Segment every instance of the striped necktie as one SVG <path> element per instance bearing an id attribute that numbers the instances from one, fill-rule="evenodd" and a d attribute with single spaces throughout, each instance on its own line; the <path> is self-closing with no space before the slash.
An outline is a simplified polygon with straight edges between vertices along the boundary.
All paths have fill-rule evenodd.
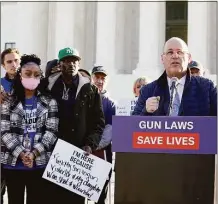
<path id="1" fill-rule="evenodd" d="M 170 108 L 170 114 L 168 115 L 173 116 L 178 116 L 180 105 L 180 100 L 177 88 L 178 86 L 179 85 L 175 83 L 177 82 L 173 82 L 171 86 L 171 90 L 172 89 L 174 89 L 174 91 L 172 90 L 171 93 L 172 94 L 175 90 L 175 95 L 173 96 L 171 96 L 173 101 L 172 102 L 172 106 Z"/>

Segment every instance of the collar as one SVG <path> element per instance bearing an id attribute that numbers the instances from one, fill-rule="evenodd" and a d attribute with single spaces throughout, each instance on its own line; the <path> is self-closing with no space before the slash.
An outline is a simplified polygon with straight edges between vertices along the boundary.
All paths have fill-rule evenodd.
<path id="1" fill-rule="evenodd" d="M 72 84 L 77 87 L 79 82 L 79 77 L 77 73 L 75 76 L 72 76 Z M 60 78 L 63 83 L 64 83 L 63 75 L 60 75 Z"/>
<path id="2" fill-rule="evenodd" d="M 10 82 L 11 82 L 15 79 L 10 79 L 8 73 L 5 74 L 5 79 Z"/>
<path id="3" fill-rule="evenodd" d="M 56 73 L 52 75 L 48 78 L 49 82 L 48 89 L 50 90 L 53 86 L 56 81 L 59 81 L 59 83 L 64 83 L 64 81 L 62 77 L 62 74 L 60 73 Z M 72 77 L 72 83 L 77 89 L 79 82 L 79 72 L 78 74 Z"/>
<path id="4" fill-rule="evenodd" d="M 72 77 L 72 81 L 75 87 L 77 87 L 79 83 L 79 78 L 78 74 Z"/>
<path id="5" fill-rule="evenodd" d="M 168 86 L 167 75 L 165 70 L 162 75 L 157 79 L 157 84 L 160 85 L 158 86 L 163 88 L 167 86 Z M 191 79 L 191 76 L 190 69 L 187 69 L 187 72 L 185 82 L 185 86 L 186 86 L 190 83 Z"/>
<path id="6" fill-rule="evenodd" d="M 57 80 L 61 80 L 61 77 L 62 73 L 60 72 L 56 73 L 55 73 L 49 76 L 48 81 L 48 90 L 51 90 Z M 77 93 L 83 85 L 87 83 L 90 83 L 90 81 L 87 77 L 83 77 L 78 71 L 77 77 L 78 75 L 77 81 L 78 79 L 78 84 Z"/>
<path id="7" fill-rule="evenodd" d="M 36 97 L 41 96 L 43 95 L 37 88 L 35 95 Z M 10 95 L 13 96 L 14 96 L 14 91 L 13 89 Z M 16 96 L 15 97 L 16 99 Z"/>
<path id="8" fill-rule="evenodd" d="M 108 97 L 109 95 L 107 91 L 105 90 L 99 94 L 103 97 Z"/>
<path id="9" fill-rule="evenodd" d="M 178 79 L 177 84 L 180 84 L 184 86 L 185 84 L 186 79 L 186 75 L 184 76 L 180 79 Z M 170 87 L 170 85 L 171 81 L 169 80 L 171 80 L 167 75 L 167 79 L 169 87 Z"/>

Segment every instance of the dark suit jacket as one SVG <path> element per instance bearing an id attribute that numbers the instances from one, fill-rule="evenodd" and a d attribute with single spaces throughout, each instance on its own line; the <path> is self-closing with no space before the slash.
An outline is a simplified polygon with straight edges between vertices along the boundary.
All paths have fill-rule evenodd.
<path id="1" fill-rule="evenodd" d="M 184 89 L 181 104 L 180 106 L 179 115 L 184 116 L 217 116 L 217 89 L 212 81 L 208 79 L 202 77 L 198 77 L 190 76 L 188 71 L 187 75 Z M 157 80 L 145 86 L 141 89 L 139 98 L 134 110 L 133 115 L 153 115 L 159 116 L 166 115 L 168 108 L 170 100 L 169 88 L 168 86 L 166 72 Z M 160 96 L 160 101 L 158 110 L 151 114 L 146 112 L 145 107 L 145 103 L 148 98 L 155 96 Z"/>

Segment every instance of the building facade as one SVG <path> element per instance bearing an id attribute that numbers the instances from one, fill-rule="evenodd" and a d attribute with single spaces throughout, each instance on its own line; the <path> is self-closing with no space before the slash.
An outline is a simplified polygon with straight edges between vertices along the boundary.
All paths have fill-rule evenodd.
<path id="1" fill-rule="evenodd" d="M 151 80 L 156 79 L 163 71 L 160 57 L 163 50 L 164 42 L 171 37 L 175 36 L 183 38 L 188 44 L 193 59 L 198 60 L 209 70 L 210 74 L 208 77 L 215 79 L 216 72 L 216 67 L 218 67 L 218 47 L 217 38 L 218 34 L 217 30 L 218 26 L 218 7 L 216 2 L 189 2 L 185 1 L 177 2 L 138 2 L 133 2 L 1 2 L 1 50 L 10 47 L 17 47 L 23 53 L 34 53 L 40 56 L 42 60 L 42 67 L 45 67 L 47 61 L 57 57 L 59 49 L 70 46 L 78 49 L 82 58 L 81 67 L 91 71 L 94 64 L 102 64 L 107 68 L 113 81 L 108 88 L 113 98 L 117 100 L 124 98 L 133 97 L 132 88 L 134 80 L 139 76 L 146 76 Z"/>
<path id="2" fill-rule="evenodd" d="M 217 6 L 216 2 L 189 2 L 185 1 L 177 2 L 161 2 L 152 1 L 148 2 L 1 2 L 1 51 L 7 47 L 17 47 L 23 53 L 35 53 L 41 57 L 44 67 L 47 61 L 56 58 L 59 50 L 64 47 L 69 46 L 77 48 L 82 56 L 81 67 L 91 71 L 93 64 L 101 64 L 108 68 L 112 78 L 119 81 L 122 80 L 126 82 L 117 89 L 117 84 L 110 84 L 109 89 L 113 91 L 116 90 L 132 89 L 133 80 L 138 76 L 144 75 L 153 80 L 157 78 L 163 71 L 160 57 L 163 50 L 164 42 L 172 36 L 177 36 L 182 38 L 188 43 L 193 59 L 201 61 L 204 66 L 209 70 L 212 75 L 216 74 L 217 61 L 218 57 L 216 36 L 218 35 L 217 30 Z M 125 96 L 130 96 L 132 92 L 123 91 Z M 117 98 L 120 94 L 118 92 L 113 94 Z"/>

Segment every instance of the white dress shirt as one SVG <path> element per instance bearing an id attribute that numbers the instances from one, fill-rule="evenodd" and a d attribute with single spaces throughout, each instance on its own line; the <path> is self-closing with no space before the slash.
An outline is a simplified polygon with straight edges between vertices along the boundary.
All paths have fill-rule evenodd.
<path id="1" fill-rule="evenodd" d="M 186 75 L 184 76 L 180 79 L 179 78 L 176 84 L 177 90 L 179 95 L 180 101 L 181 103 L 184 87 L 186 79 Z M 170 92 L 171 80 L 168 76 L 167 78 L 169 90 Z M 174 90 L 174 95 L 176 93 Z"/>

